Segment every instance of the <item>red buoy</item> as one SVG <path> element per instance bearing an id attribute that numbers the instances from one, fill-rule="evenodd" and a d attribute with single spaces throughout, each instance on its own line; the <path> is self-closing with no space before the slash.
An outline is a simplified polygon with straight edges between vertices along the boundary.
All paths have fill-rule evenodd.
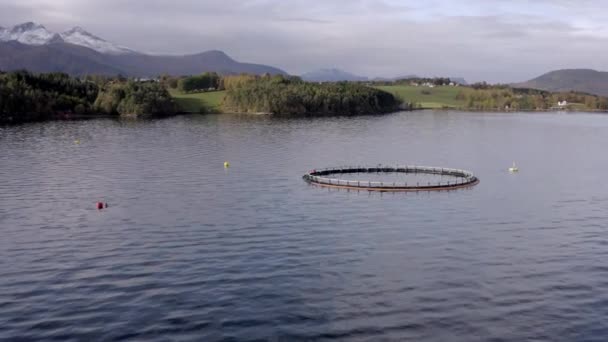
<path id="1" fill-rule="evenodd" d="M 96 206 L 98 210 L 104 209 L 104 204 L 103 202 L 97 202 Z M 106 208 L 107 206 L 107 205 L 105 206 Z"/>

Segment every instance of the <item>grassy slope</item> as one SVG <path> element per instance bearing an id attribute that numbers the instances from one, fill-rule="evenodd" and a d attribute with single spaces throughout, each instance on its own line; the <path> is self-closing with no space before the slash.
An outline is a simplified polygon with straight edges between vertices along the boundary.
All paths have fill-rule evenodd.
<path id="1" fill-rule="evenodd" d="M 198 93 L 182 93 L 176 90 L 170 90 L 171 95 L 173 96 L 183 112 L 192 113 L 210 112 L 217 113 L 221 112 L 221 105 L 226 91 L 218 91 Z"/>
<path id="2" fill-rule="evenodd" d="M 455 108 L 465 106 L 465 101 L 456 99 L 459 92 L 465 88 L 446 86 L 432 88 L 424 87 L 418 87 L 402 85 L 394 85 L 392 86 L 378 86 L 377 88 L 391 93 L 397 96 L 406 102 L 410 103 L 413 102 L 423 108 L 441 108 L 448 107 Z M 422 91 L 430 92 L 430 94 L 423 94 Z"/>

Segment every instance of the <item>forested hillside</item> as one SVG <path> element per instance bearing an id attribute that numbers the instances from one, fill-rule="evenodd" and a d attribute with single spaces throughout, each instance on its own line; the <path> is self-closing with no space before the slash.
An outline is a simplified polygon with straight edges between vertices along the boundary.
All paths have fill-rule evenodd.
<path id="1" fill-rule="evenodd" d="M 401 102 L 392 94 L 381 90 L 354 83 L 341 82 L 337 83 L 307 83 L 296 77 L 272 76 L 258 77 L 244 76 L 245 78 L 232 77 L 224 81 L 224 85 L 227 91 L 224 106 L 228 111 L 243 112 L 281 114 L 285 115 L 300 114 L 334 114 L 349 115 L 386 113 L 397 110 Z"/>
<path id="2" fill-rule="evenodd" d="M 110 79 L 102 77 L 90 77 L 82 79 L 74 78 L 62 73 L 35 74 L 24 71 L 0 73 L 0 121 L 24 121 L 45 119 L 57 117 L 82 116 L 98 114 L 119 115 L 166 115 L 175 113 L 177 108 L 173 100 L 165 88 L 158 83 L 140 83 L 124 79 Z"/>

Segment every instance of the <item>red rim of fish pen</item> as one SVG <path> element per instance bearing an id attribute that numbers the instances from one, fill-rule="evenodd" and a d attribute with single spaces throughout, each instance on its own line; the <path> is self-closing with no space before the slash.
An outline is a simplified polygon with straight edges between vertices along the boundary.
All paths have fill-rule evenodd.
<path id="1" fill-rule="evenodd" d="M 378 192 L 402 192 L 433 191 L 452 190 L 472 187 L 479 183 L 479 179 L 472 173 L 466 170 L 447 168 L 420 166 L 399 166 L 395 167 L 387 166 L 377 166 L 375 167 L 343 167 L 329 168 L 318 170 L 313 170 L 303 176 L 304 180 L 311 184 L 324 187 L 344 189 L 373 191 Z M 409 185 L 405 182 L 401 183 L 395 182 L 379 182 L 348 180 L 326 177 L 337 174 L 348 174 L 350 173 L 404 173 L 427 174 L 458 177 L 458 180 L 454 182 L 443 182 L 422 184 L 418 183 Z"/>

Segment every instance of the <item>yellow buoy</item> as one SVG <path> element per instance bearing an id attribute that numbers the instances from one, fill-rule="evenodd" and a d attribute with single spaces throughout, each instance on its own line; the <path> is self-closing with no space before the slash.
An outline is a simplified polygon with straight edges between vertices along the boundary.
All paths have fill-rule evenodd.
<path id="1" fill-rule="evenodd" d="M 80 144 L 80 140 L 75 140 L 74 143 L 76 144 Z"/>
<path id="2" fill-rule="evenodd" d="M 231 167 L 230 166 L 230 163 L 227 161 L 224 162 L 224 167 L 227 168 Z"/>

